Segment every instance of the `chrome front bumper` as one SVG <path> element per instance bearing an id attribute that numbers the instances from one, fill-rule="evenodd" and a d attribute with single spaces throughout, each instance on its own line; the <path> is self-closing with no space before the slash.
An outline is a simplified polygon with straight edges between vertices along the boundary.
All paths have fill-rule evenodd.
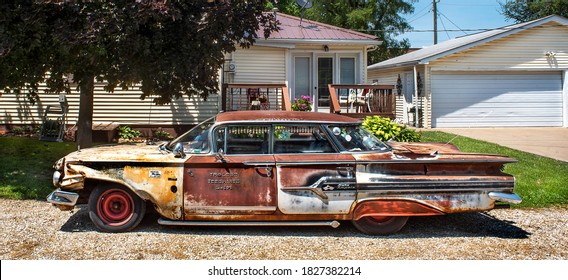
<path id="1" fill-rule="evenodd" d="M 80 195 L 76 193 L 63 191 L 58 189 L 49 194 L 47 198 L 47 201 L 55 205 L 60 206 L 75 206 L 77 201 Z"/>

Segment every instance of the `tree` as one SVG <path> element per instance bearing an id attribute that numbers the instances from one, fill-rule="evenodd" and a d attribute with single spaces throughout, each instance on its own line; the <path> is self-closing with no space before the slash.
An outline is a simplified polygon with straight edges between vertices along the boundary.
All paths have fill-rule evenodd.
<path id="1" fill-rule="evenodd" d="M 378 0 L 374 1 L 364 0 L 341 0 L 313 1 L 313 7 L 309 9 L 301 10 L 294 0 L 283 0 L 278 3 L 277 7 L 285 13 L 298 16 L 301 14 L 305 18 L 353 30 L 357 30 L 377 36 L 383 42 L 376 50 L 369 52 L 369 59 L 368 63 L 371 64 L 397 56 L 406 53 L 410 45 L 408 39 L 398 41 L 395 37 L 412 28 L 402 15 L 412 13 L 414 10 L 413 3 L 418 2 L 415 0 Z"/>
<path id="2" fill-rule="evenodd" d="M 93 94 L 95 81 L 107 82 L 105 89 L 111 92 L 117 87 L 128 89 L 140 83 L 143 94 L 140 98 L 152 98 L 156 104 L 165 104 L 184 95 L 206 97 L 218 91 L 218 71 L 223 63 L 225 53 L 234 51 L 237 44 L 248 48 L 257 38 L 257 31 L 263 28 L 265 38 L 276 29 L 276 23 L 270 13 L 262 13 L 267 1 L 226 0 L 206 1 L 159 0 L 6 0 L 0 3 L 0 86 L 5 93 L 19 94 L 26 92 L 31 102 L 37 101 L 39 84 L 46 83 L 48 93 L 70 92 L 72 85 L 80 89 L 80 104 L 77 135 L 79 147 L 87 147 L 92 145 Z"/>
<path id="3" fill-rule="evenodd" d="M 517 23 L 526 22 L 555 14 L 561 16 L 568 17 L 568 5 L 566 0 L 520 0 L 510 1 L 510 0 L 500 4 L 501 8 L 501 13 L 508 19 L 510 19 Z"/>

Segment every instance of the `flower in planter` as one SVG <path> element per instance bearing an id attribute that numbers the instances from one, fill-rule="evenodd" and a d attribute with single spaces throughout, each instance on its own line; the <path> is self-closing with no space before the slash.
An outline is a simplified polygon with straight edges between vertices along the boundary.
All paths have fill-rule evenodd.
<path id="1" fill-rule="evenodd" d="M 292 110 L 295 111 L 310 111 L 312 110 L 311 103 L 311 99 L 309 96 L 303 95 L 299 98 L 295 98 L 294 100 L 294 103 L 292 105 Z"/>

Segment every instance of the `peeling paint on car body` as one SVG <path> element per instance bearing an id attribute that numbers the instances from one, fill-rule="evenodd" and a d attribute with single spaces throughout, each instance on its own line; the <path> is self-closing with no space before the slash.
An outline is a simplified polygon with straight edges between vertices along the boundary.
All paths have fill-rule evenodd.
<path id="1" fill-rule="evenodd" d="M 355 222 L 370 217 L 443 215 L 452 213 L 489 210 L 495 207 L 496 200 L 520 202 L 520 198 L 513 193 L 515 185 L 514 177 L 502 171 L 504 165 L 516 161 L 506 156 L 465 153 L 451 143 L 404 143 L 390 142 L 386 145 L 359 129 L 360 121 L 343 116 L 319 113 L 263 111 L 257 112 L 225 112 L 168 144 L 157 145 L 135 144 L 107 145 L 73 152 L 56 163 L 55 186 L 66 195 L 77 193 L 79 200 L 85 202 L 93 188 L 102 185 L 119 185 L 127 188 L 146 202 L 152 204 L 163 218 L 174 221 L 258 222 L 297 221 L 299 225 L 306 221 L 351 220 Z M 51 198 L 51 202 L 67 209 L 71 203 Z M 175 143 L 180 150 L 173 152 Z"/>

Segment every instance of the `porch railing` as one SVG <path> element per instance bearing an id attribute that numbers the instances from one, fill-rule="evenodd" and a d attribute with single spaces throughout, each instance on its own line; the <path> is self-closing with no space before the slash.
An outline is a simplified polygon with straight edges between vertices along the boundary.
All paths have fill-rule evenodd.
<path id="1" fill-rule="evenodd" d="M 378 115 L 393 119 L 396 114 L 396 98 L 393 91 L 394 86 L 390 85 L 366 85 L 328 84 L 330 95 L 330 113 L 343 114 L 351 115 L 357 117 L 363 117 L 367 115 Z"/>
<path id="2" fill-rule="evenodd" d="M 286 84 L 240 83 L 230 83 L 228 84 L 224 84 L 222 90 L 222 107 L 223 111 L 261 110 L 279 110 L 292 111 L 287 85 Z"/>

